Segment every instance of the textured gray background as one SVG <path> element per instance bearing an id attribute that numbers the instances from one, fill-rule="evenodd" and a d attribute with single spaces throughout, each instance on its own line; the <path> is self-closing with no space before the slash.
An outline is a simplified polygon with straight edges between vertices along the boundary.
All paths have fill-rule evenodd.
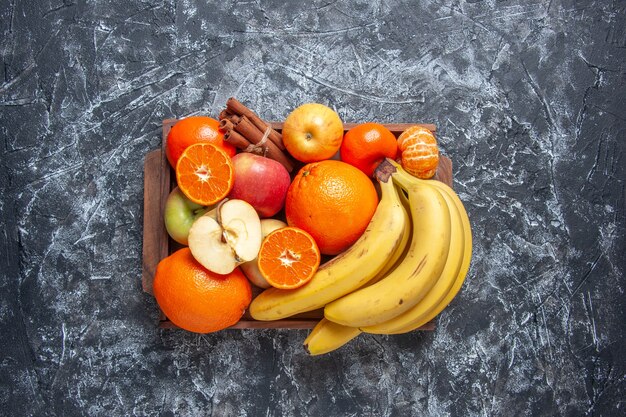
<path id="1" fill-rule="evenodd" d="M 507 0 L 347 1 L 227 1 L 206 5 L 202 0 L 0 1 L 0 84 L 1 192 L 0 415 L 121 415 L 360 416 L 625 415 L 625 255 L 626 13 L 624 1 Z M 159 147 L 162 118 L 218 113 L 229 96 L 236 96 L 269 120 L 281 120 L 300 103 L 315 101 L 333 106 L 345 121 L 430 122 L 438 124 L 441 147 L 455 161 L 455 186 L 466 203 L 475 231 L 475 251 L 470 274 L 462 292 L 439 319 L 437 332 L 390 337 L 365 335 L 339 351 L 320 357 L 308 357 L 301 347 L 306 331 L 229 331 L 205 336 L 156 328 L 156 303 L 140 289 L 142 234 L 142 165 L 145 153 Z"/>

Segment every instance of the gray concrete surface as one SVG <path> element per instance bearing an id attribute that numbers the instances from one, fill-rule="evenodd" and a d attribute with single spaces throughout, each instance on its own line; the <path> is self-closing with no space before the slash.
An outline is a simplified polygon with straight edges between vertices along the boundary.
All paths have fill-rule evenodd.
<path id="1" fill-rule="evenodd" d="M 625 414 L 625 262 L 626 4 L 622 1 L 513 0 L 341 1 L 139 1 L 40 1 L 0 0 L 0 122 L 1 154 L 0 295 L 0 414 L 10 416 L 40 415 L 389 416 L 616 416 Z M 157 304 L 140 288 L 143 204 L 142 160 L 148 151 L 159 148 L 161 119 L 196 114 L 217 115 L 229 96 L 236 96 L 269 120 L 281 120 L 295 107 L 310 100 L 333 106 L 345 122 L 434 122 L 443 152 L 455 161 L 455 186 L 469 211 L 476 241 L 470 274 L 460 294 L 439 319 L 437 331 L 392 337 L 364 335 L 339 351 L 320 357 L 308 357 L 301 345 L 307 331 L 246 330 L 204 335 L 157 329 Z"/>

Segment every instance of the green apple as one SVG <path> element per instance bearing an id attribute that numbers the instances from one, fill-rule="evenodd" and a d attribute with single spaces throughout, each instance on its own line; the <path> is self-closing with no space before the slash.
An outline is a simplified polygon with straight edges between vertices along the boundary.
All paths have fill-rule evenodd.
<path id="1" fill-rule="evenodd" d="M 265 279 L 261 273 L 258 266 L 258 259 L 256 258 L 253 260 L 242 264 L 241 269 L 249 280 L 256 286 L 262 288 L 269 288 L 270 284 Z M 270 219 L 261 219 L 261 230 L 263 239 L 270 233 L 275 230 L 280 229 L 287 226 L 287 224 L 280 220 L 268 218 Z"/>
<path id="2" fill-rule="evenodd" d="M 172 239 L 181 244 L 188 245 L 188 237 L 189 231 L 194 221 L 206 213 L 210 208 L 198 204 L 193 202 L 186 197 L 178 187 L 172 190 L 167 199 L 165 204 L 164 217 L 165 225 L 168 233 Z"/>

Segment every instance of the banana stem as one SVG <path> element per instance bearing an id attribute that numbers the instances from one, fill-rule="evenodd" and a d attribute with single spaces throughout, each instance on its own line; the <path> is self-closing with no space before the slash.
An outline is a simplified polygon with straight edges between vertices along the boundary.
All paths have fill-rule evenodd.
<path id="1" fill-rule="evenodd" d="M 405 190 L 418 186 L 424 185 L 426 181 L 413 176 L 404 170 L 401 165 L 392 159 L 386 158 L 379 166 L 383 166 L 382 171 L 386 173 L 389 172 L 394 183 L 398 185 Z"/>

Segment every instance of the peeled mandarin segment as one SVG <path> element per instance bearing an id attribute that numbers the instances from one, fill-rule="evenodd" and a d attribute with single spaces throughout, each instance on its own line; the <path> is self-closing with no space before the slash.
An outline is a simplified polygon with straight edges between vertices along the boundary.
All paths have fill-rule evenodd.
<path id="1" fill-rule="evenodd" d="M 215 145 L 205 143 L 192 145 L 185 150 L 179 159 L 176 168 L 176 177 L 180 189 L 190 200 L 203 205 L 211 205 L 223 199 L 230 191 L 233 185 L 234 174 L 232 164 L 229 156 Z"/>
<path id="2" fill-rule="evenodd" d="M 412 126 L 405 130 L 398 139 L 398 145 L 402 155 L 402 165 L 405 170 L 414 176 L 424 179 L 430 178 L 435 174 L 439 160 L 439 153 L 437 143 L 435 138 L 431 131 L 420 126 Z"/>

